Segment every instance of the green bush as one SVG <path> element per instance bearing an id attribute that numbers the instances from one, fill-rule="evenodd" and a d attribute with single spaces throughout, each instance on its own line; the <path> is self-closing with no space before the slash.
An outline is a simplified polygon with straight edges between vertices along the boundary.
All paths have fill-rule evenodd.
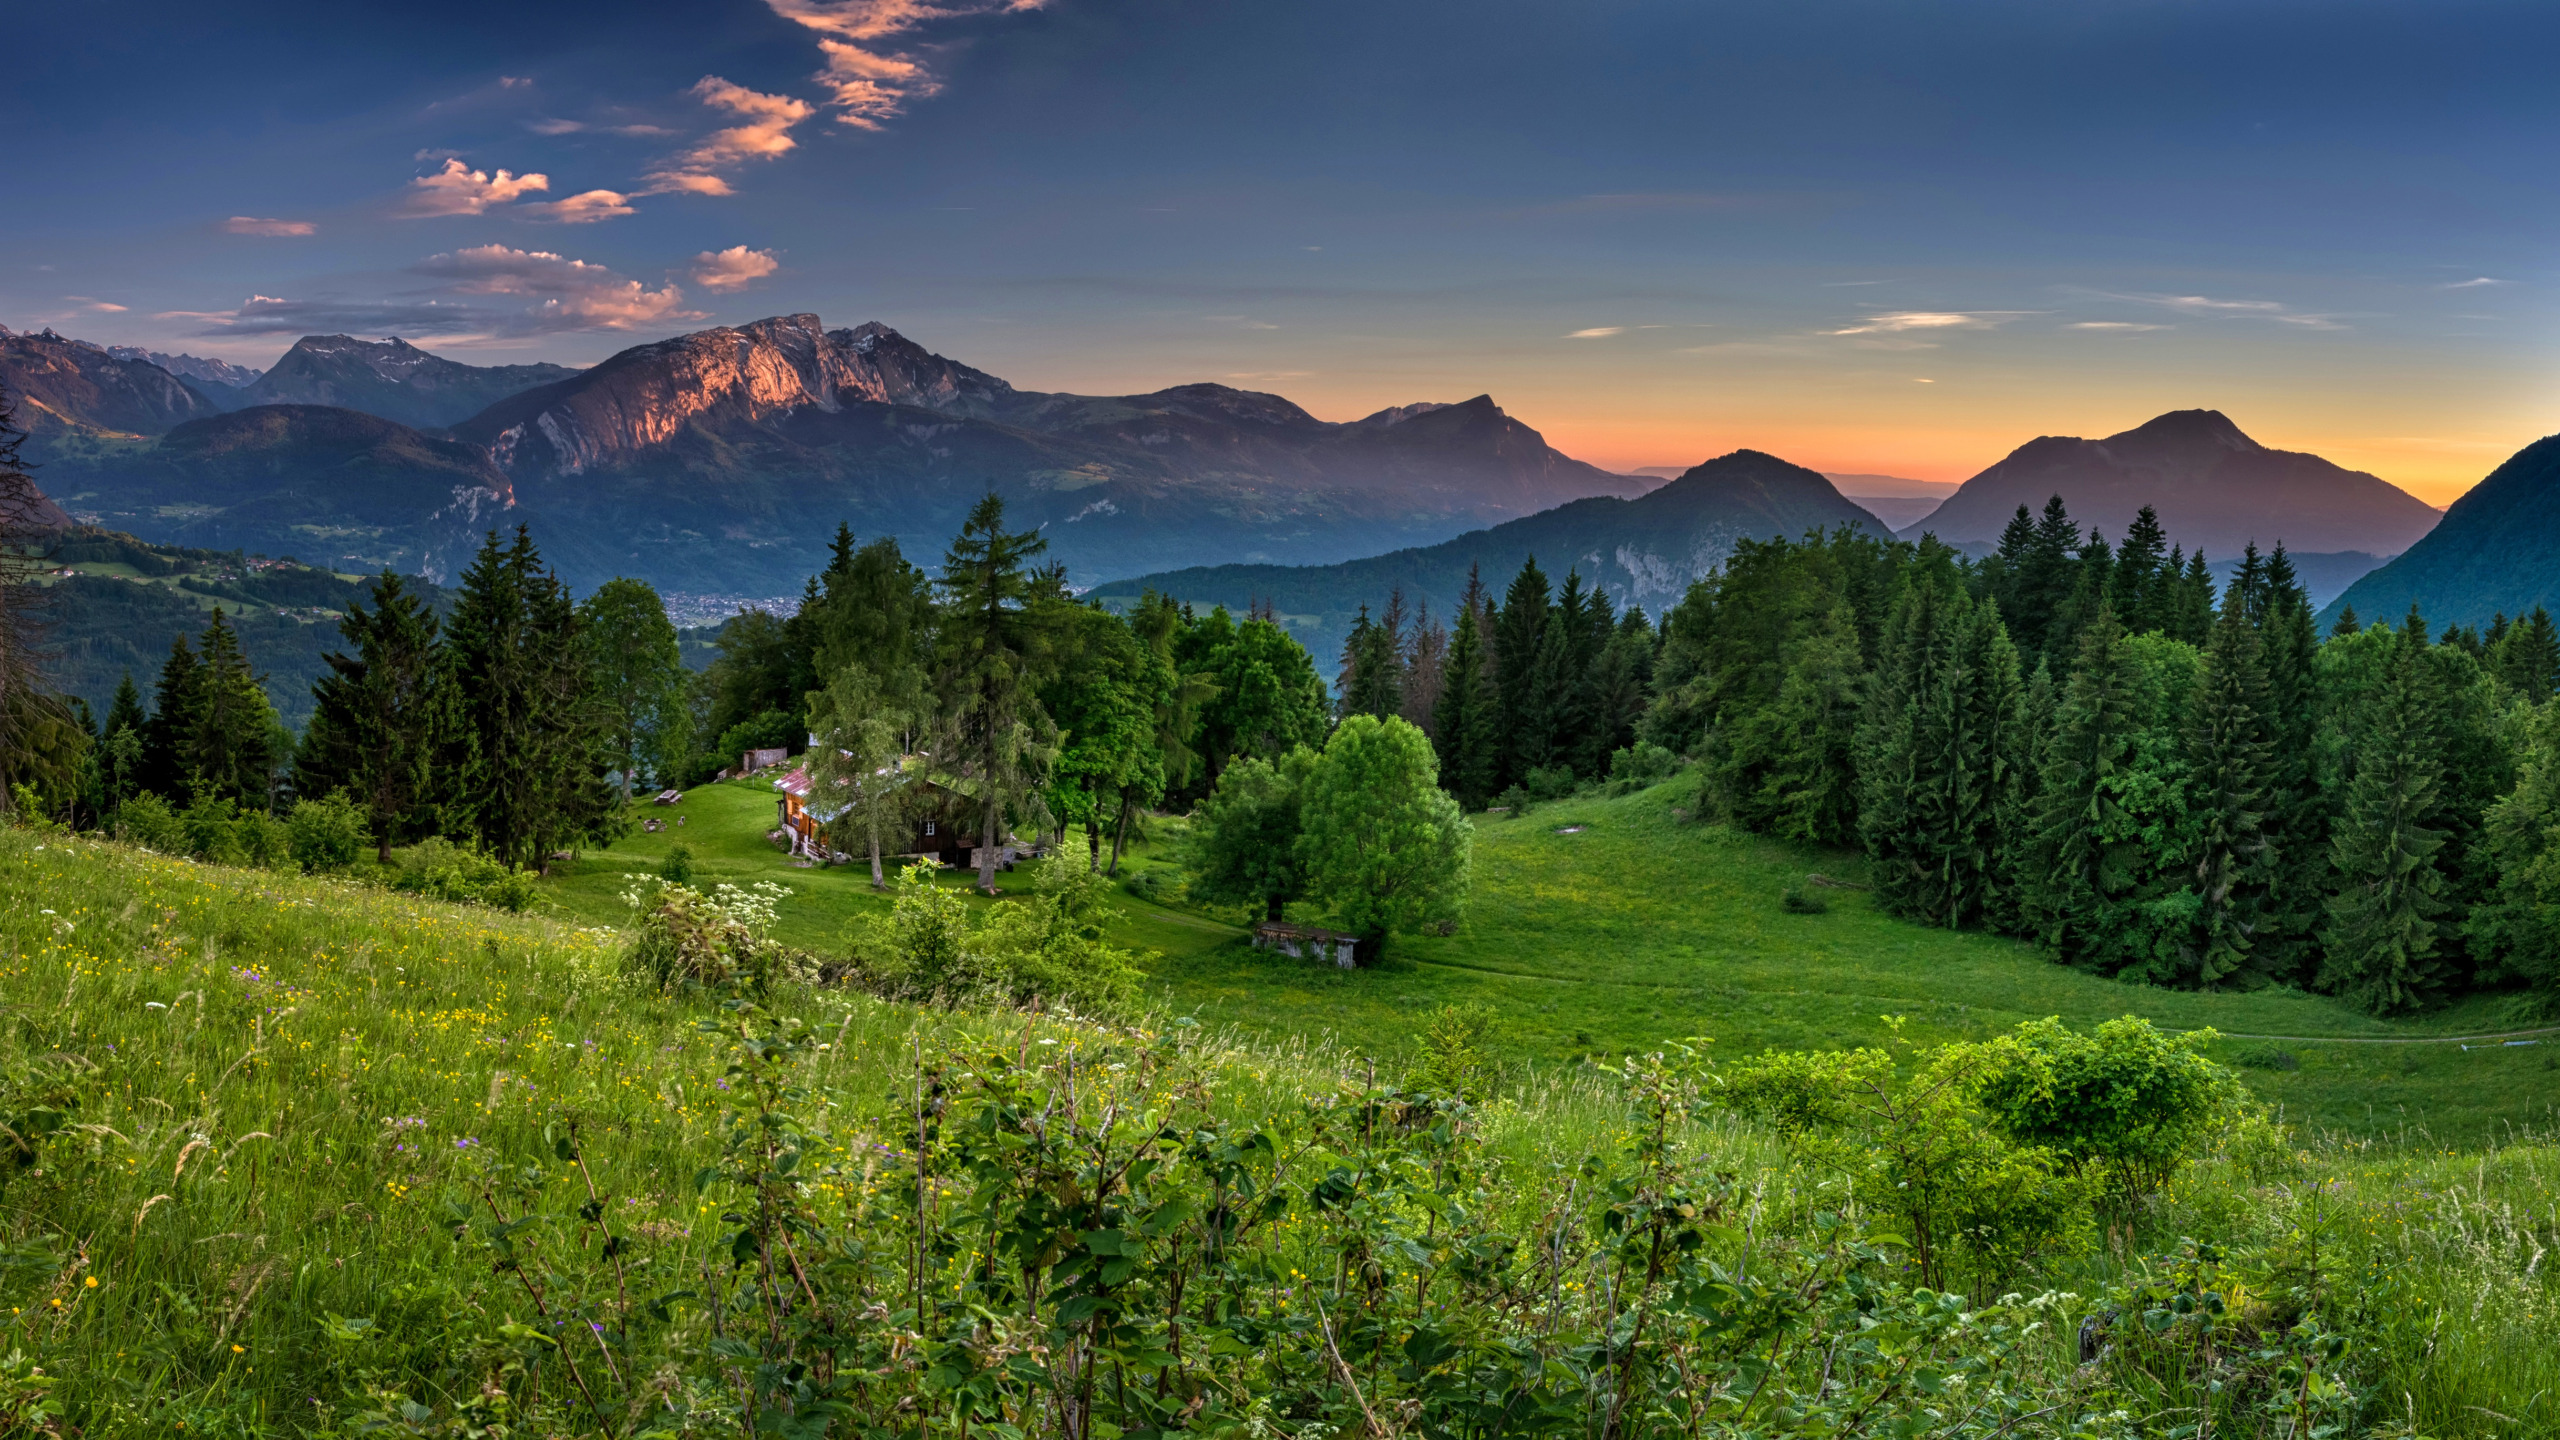
<path id="1" fill-rule="evenodd" d="M 1557 766 L 1533 768 L 1527 772 L 1521 783 L 1534 801 L 1550 801 L 1568 798 L 1576 793 L 1580 783 L 1570 768 Z"/>
<path id="2" fill-rule="evenodd" d="M 1520 785 L 1515 783 L 1495 797 L 1492 808 L 1505 810 L 1515 818 L 1528 814 L 1532 806 L 1532 796 Z"/>
<path id="3" fill-rule="evenodd" d="M 322 799 L 298 799 L 286 822 L 291 858 L 307 872 L 342 873 L 355 865 L 372 842 L 365 814 L 340 790 Z"/>
<path id="4" fill-rule="evenodd" d="M 1828 913 L 1830 907 L 1827 898 L 1801 885 L 1787 887 L 1781 894 L 1781 908 L 1788 913 L 1814 915 Z"/>
<path id="5" fill-rule="evenodd" d="M 1664 747 L 1650 742 L 1640 742 L 1635 746 L 1616 750 L 1611 754 L 1607 786 L 1609 793 L 1616 795 L 1631 793 L 1670 778 L 1680 769 L 1681 761 L 1675 753 Z"/>
<path id="6" fill-rule="evenodd" d="M 237 825 L 239 816 L 235 802 L 227 798 L 200 797 L 178 816 L 184 837 L 184 851 L 197 859 L 220 864 L 241 864 L 246 858 Z"/>
<path id="7" fill-rule="evenodd" d="M 688 885 L 694 879 L 693 854 L 689 846 L 679 843 L 672 846 L 662 860 L 656 872 L 659 878 L 675 885 Z"/>
<path id="8" fill-rule="evenodd" d="M 288 824 L 266 811 L 254 810 L 241 815 L 233 824 L 234 840 L 243 862 L 260 868 L 285 869 L 295 864 Z"/>
<path id="9" fill-rule="evenodd" d="M 637 914 L 625 965 L 642 983 L 662 993 L 698 988 L 763 996 L 787 968 L 785 951 L 769 937 L 778 901 L 791 893 L 788 888 L 764 881 L 745 889 L 723 884 L 709 896 L 687 885 L 631 875 L 634 886 L 623 897 Z"/>
<path id="10" fill-rule="evenodd" d="M 2166 1185 L 2178 1168 L 2230 1119 L 2247 1097 L 2232 1072 L 2201 1054 L 2212 1031 L 2169 1036 L 2137 1016 L 2102 1023 L 2090 1034 L 2073 1033 L 2053 1018 L 2020 1026 L 2001 1064 L 1982 1089 L 1982 1102 L 2012 1137 L 2053 1151 L 2075 1171 L 2097 1174 L 2120 1204 L 2134 1205 Z"/>
<path id="11" fill-rule="evenodd" d="M 510 911 L 528 909 L 536 895 L 533 876 L 508 866 L 467 844 L 458 846 L 442 837 L 431 837 L 411 848 L 403 858 L 392 882 L 394 888 L 447 900 L 481 904 Z"/>
<path id="12" fill-rule="evenodd" d="M 156 793 L 144 790 L 129 798 L 118 811 L 117 832 L 129 842 L 162 854 L 181 855 L 189 853 L 186 829 L 178 814 Z"/>
<path id="13" fill-rule="evenodd" d="M 1123 1005 L 1135 995 L 1139 972 L 1128 952 L 1102 942 L 1103 930 L 1116 915 L 1103 904 L 1109 883 L 1080 860 L 1061 853 L 1036 863 L 1031 897 L 992 907 L 973 924 L 959 895 L 933 883 L 934 864 L 921 860 L 899 872 L 890 915 L 860 917 L 847 926 L 846 977 L 884 997 L 952 1006 L 988 1002 L 1029 1007 L 1061 1005 L 1096 1011 Z"/>

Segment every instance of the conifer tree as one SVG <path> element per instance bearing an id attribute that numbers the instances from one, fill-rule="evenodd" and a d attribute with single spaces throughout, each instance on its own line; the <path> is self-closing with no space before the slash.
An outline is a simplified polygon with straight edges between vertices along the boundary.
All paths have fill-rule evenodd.
<path id="1" fill-rule="evenodd" d="M 2438 864 L 2445 837 L 2438 827 L 2442 773 L 2438 752 L 2436 682 L 2422 642 L 2404 631 L 2396 636 L 2375 692 L 2366 698 L 2355 746 L 2353 772 L 2331 846 L 2339 888 L 2329 903 L 2320 984 L 2373 1014 L 2388 1014 L 2412 1008 L 2432 997 L 2441 976 L 2445 881 Z"/>
<path id="2" fill-rule="evenodd" d="M 331 671 L 314 686 L 315 709 L 296 759 L 296 791 L 317 799 L 342 788 L 366 811 L 380 862 L 388 864 L 393 843 L 433 828 L 433 762 L 447 735 L 452 692 L 446 687 L 435 615 L 399 575 L 386 570 L 369 585 L 372 610 L 353 604 L 338 626 L 355 653 L 334 652 L 325 657 Z"/>
<path id="3" fill-rule="evenodd" d="M 512 543 L 502 548 L 494 530 L 465 572 L 443 650 L 458 714 L 451 732 L 447 823 L 474 837 L 491 855 L 509 864 L 545 868 L 556 848 L 609 833 L 618 809 L 604 775 L 608 762 L 574 606 L 557 578 L 544 570 L 526 527 L 519 526 Z"/>
<path id="4" fill-rule="evenodd" d="M 1444 785 L 1468 811 L 1482 810 L 1491 800 L 1498 761 L 1500 699 L 1486 663 L 1481 605 L 1462 605 L 1450 640 L 1431 731 Z"/>
<path id="5" fill-rule="evenodd" d="M 2253 953 L 2272 904 L 2278 858 L 2266 825 L 2274 804 L 2274 730 L 2260 635 L 2247 619 L 2248 591 L 2237 586 L 2227 595 L 2205 653 L 2183 740 L 2189 772 L 2188 805 L 2196 836 L 2193 887 L 2200 902 L 2189 945 L 2188 980 L 2208 989 L 2258 967 Z"/>
<path id="6" fill-rule="evenodd" d="M 1996 818 L 2000 850 L 1996 893 L 1988 918 L 1993 927 L 2007 934 L 2033 934 L 2041 794 L 2045 764 L 2060 698 L 2050 664 L 2039 658 L 2025 681 L 2017 725 L 2011 728 L 2004 758 L 2011 778 L 1999 797 L 2000 808 Z"/>
<path id="7" fill-rule="evenodd" d="M 1594 601 L 1577 570 L 1571 570 L 1559 591 L 1536 655 L 1530 683 L 1537 693 L 1547 733 L 1533 748 L 1542 755 L 1541 764 L 1571 766 L 1580 740 L 1593 720 L 1585 683 L 1593 655 Z"/>
<path id="8" fill-rule="evenodd" d="M 2082 537 L 2059 494 L 2050 497 L 2034 528 L 2014 597 L 2003 598 L 2003 612 L 2009 619 L 2013 640 L 2030 653 L 2052 654 L 2066 642 L 2055 633 L 2079 580 L 2073 555 Z"/>
<path id="9" fill-rule="evenodd" d="M 1402 657 L 1403 692 L 1400 712 L 1406 720 L 1429 735 L 1434 734 L 1434 717 L 1438 708 L 1450 637 L 1447 627 L 1433 619 L 1427 601 L 1418 606 L 1416 617 L 1409 629 Z M 1400 591 L 1390 598 L 1392 603 L 1401 599 Z"/>
<path id="10" fill-rule="evenodd" d="M 2358 632 L 2362 626 L 2351 604 L 2342 609 L 2330 632 L 2332 637 L 2350 635 Z"/>
<path id="11" fill-rule="evenodd" d="M 2174 637 L 2201 648 L 2209 639 L 2215 615 L 2216 589 L 2205 553 L 2201 546 L 2188 557 L 2185 570 L 2175 586 L 2175 610 L 2173 624 L 2167 629 Z"/>
<path id="12" fill-rule="evenodd" d="M 2287 551 L 2279 544 L 2268 560 L 2259 594 L 2261 655 L 2267 678 L 2269 731 L 2272 741 L 2265 825 L 2277 867 L 2254 951 L 2260 971 L 2280 981 L 2306 981 L 2316 964 L 2317 931 L 2323 919 L 2328 870 L 2328 808 L 2314 759 L 2321 712 L 2317 628 L 2308 595 L 2298 582 Z"/>
<path id="13" fill-rule="evenodd" d="M 222 608 L 217 605 L 201 638 L 192 723 L 178 758 L 189 778 L 191 799 L 231 799 L 246 809 L 267 809 L 272 799 L 275 757 L 271 747 L 276 728 L 274 709 L 252 671 Z"/>
<path id="14" fill-rule="evenodd" d="M 2560 633 L 2546 609 L 2538 604 L 2530 615 L 2513 622 L 2486 647 L 2486 662 L 2493 676 L 2528 703 L 2537 705 L 2551 698 L 2556 681 L 2560 681 Z"/>
<path id="15" fill-rule="evenodd" d="M 173 638 L 170 653 L 156 682 L 153 712 L 145 730 L 139 785 L 182 808 L 192 800 L 185 755 L 197 724 L 202 702 L 200 676 L 201 668 L 188 636 L 182 633 Z"/>
<path id="16" fill-rule="evenodd" d="M 2070 588 L 2048 631 L 2047 654 L 2063 658 L 2075 653 L 2078 636 L 2103 605 L 2111 605 L 2115 567 L 2112 552 L 2102 533 L 2092 526 L 2069 565 Z"/>
<path id="17" fill-rule="evenodd" d="M 1401 714 L 1403 706 L 1402 640 L 1393 625 L 1371 622 L 1366 604 L 1360 607 L 1356 621 L 1342 651 L 1342 666 L 1337 683 L 1340 715 L 1366 714 L 1382 718 Z"/>
<path id="18" fill-rule="evenodd" d="M 1858 835 L 1857 736 L 1866 680 L 1851 607 L 1844 598 L 1807 626 L 1794 642 L 1785 678 L 1773 705 L 1744 722 L 1771 732 L 1764 749 L 1773 757 L 1763 773 L 1752 807 L 1772 833 L 1826 845 L 1849 844 Z"/>
<path id="19" fill-rule="evenodd" d="M 940 583 L 947 603 L 937 649 L 943 666 L 938 687 L 944 722 L 951 729 L 950 752 L 966 781 L 975 787 L 980 811 L 979 888 L 992 895 L 1008 812 L 1033 796 L 1056 747 L 1054 729 L 1036 699 L 1038 637 L 1028 605 L 1033 583 L 1027 566 L 1046 546 L 1035 533 L 1005 531 L 1002 500 L 991 493 L 979 501 L 947 552 Z"/>
<path id="20" fill-rule="evenodd" d="M 1859 827 L 1873 860 L 1877 899 L 1892 913 L 1949 928 L 1981 923 L 1996 902 L 2000 875 L 1999 824 L 2006 779 L 2004 748 L 2015 745 L 2023 692 L 2014 651 L 1992 605 L 1977 605 L 1961 587 L 1922 577 L 1911 584 L 1886 629 L 1878 670 L 1859 735 Z"/>
<path id="21" fill-rule="evenodd" d="M 2153 506 L 2143 505 L 2128 528 L 2116 555 L 2112 591 L 2117 609 L 2129 633 L 2138 634 L 2165 628 L 2163 601 L 2167 592 L 2160 575 L 2168 540 Z"/>
<path id="22" fill-rule="evenodd" d="M 131 673 L 127 670 L 120 681 L 100 730 L 99 765 L 103 786 L 102 809 L 112 812 L 141 787 L 145 738 L 150 723 Z"/>
<path id="23" fill-rule="evenodd" d="M 1539 688 L 1537 660 L 1545 644 L 1552 605 L 1550 585 L 1532 556 L 1510 583 L 1491 631 L 1490 659 L 1501 701 L 1497 730 L 1502 738 L 1501 762 L 1494 781 L 1497 787 L 1518 781 L 1531 769 L 1546 765 L 1552 750 L 1555 718 L 1551 695 Z"/>
<path id="24" fill-rule="evenodd" d="M 2122 631 L 2110 606 L 2103 606 L 2081 637 L 2078 653 L 2059 701 L 2040 776 L 2033 877 L 2027 898 L 2034 935 L 2057 959 L 2074 964 L 2104 963 L 2110 909 L 2130 879 L 2116 851 L 2123 823 L 2118 788 L 2129 763 L 2138 703 Z"/>

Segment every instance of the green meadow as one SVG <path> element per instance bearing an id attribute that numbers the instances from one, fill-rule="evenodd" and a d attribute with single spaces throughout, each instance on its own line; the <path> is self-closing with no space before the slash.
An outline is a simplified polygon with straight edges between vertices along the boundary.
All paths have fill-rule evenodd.
<path id="1" fill-rule="evenodd" d="M 1493 1019 L 1492 1050 L 1524 1075 L 1699 1037 L 1721 1055 L 1882 1043 L 1898 1016 L 1907 1039 L 1977 1039 L 2047 1015 L 2080 1026 L 2131 1013 L 2176 1030 L 2211 1028 L 2227 1037 L 2212 1048 L 2298 1125 L 2363 1141 L 2428 1148 L 2463 1147 L 2560 1126 L 2560 1032 L 2465 1049 L 2457 1037 L 2528 1032 L 2538 1023 L 2488 996 L 2408 1020 L 2375 1020 L 2326 997 L 2290 990 L 2201 994 L 2113 982 L 2051 964 L 2020 941 L 1919 927 L 1878 913 L 1860 889 L 1864 860 L 1685 821 L 1695 782 L 1677 781 L 1629 796 L 1554 801 L 1523 817 L 1477 816 L 1472 904 L 1454 935 L 1397 937 L 1377 968 L 1347 972 L 1252 949 L 1241 917 L 1121 895 L 1116 941 L 1140 952 L 1167 1008 L 1272 1038 L 1305 1037 L 1392 1060 L 1410 1053 L 1423 1018 L 1443 1006 L 1477 1007 Z M 693 851 L 698 885 L 771 880 L 792 887 L 775 933 L 789 945 L 832 952 L 848 918 L 886 906 L 870 889 L 867 866 L 798 869 L 763 836 L 774 817 L 771 783 L 747 778 L 694 790 L 683 804 L 646 812 L 687 823 L 587 854 L 545 887 L 545 908 L 586 925 L 622 923 L 624 874 L 654 870 L 674 843 Z M 1179 896 L 1178 821 L 1159 821 L 1123 871 L 1159 877 L 1161 896 Z M 1787 913 L 1779 896 L 1814 874 L 1845 883 L 1811 889 L 1829 902 L 1828 914 Z M 941 882 L 971 895 L 967 877 L 952 873 Z"/>

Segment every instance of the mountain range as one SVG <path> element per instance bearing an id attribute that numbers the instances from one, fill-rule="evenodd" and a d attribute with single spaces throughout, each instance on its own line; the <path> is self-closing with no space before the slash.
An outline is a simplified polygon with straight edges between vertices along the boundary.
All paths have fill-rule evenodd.
<path id="1" fill-rule="evenodd" d="M 1320 567 L 1231 564 L 1180 569 L 1104 584 L 1091 593 L 1108 604 L 1126 605 L 1150 589 L 1201 607 L 1221 604 L 1238 613 L 1258 604 L 1272 608 L 1321 661 L 1334 655 L 1362 605 L 1377 610 L 1394 588 L 1445 620 L 1453 614 L 1473 570 L 1497 594 L 1531 557 L 1559 585 L 1570 570 L 1610 595 L 1619 608 L 1638 606 L 1658 618 L 1679 601 L 1693 581 L 1725 562 L 1741 539 L 1786 537 L 1853 524 L 1881 536 L 1887 529 L 1872 514 L 1842 496 L 1826 476 L 1760 452 L 1743 449 L 1702 464 L 1637 499 L 1589 498 L 1433 545 Z"/>
<path id="2" fill-rule="evenodd" d="M 2371 474 L 2345 469 L 2315 455 L 2269 449 L 2250 438 L 2218 410 L 2176 410 L 2103 440 L 2048 436 L 2030 441 L 1965 483 L 1932 512 L 1898 532 L 1909 540 L 1929 532 L 1951 545 L 1978 551 L 1996 543 L 2020 504 L 2037 513 L 2050 496 L 2061 495 L 2075 521 L 2119 538 L 2143 505 L 2153 506 L 2171 540 L 2219 560 L 2238 556 L 2252 540 L 2265 552 L 2279 542 L 2300 556 L 2355 552 L 2386 558 L 2407 549 L 2434 528 L 2441 516 L 2433 507 Z"/>
<path id="3" fill-rule="evenodd" d="M 670 590 L 784 594 L 820 563 L 838 520 L 933 558 L 981 494 L 1005 495 L 1011 524 L 1041 530 L 1072 579 L 1086 583 L 1206 555 L 1323 563 L 1539 511 L 1585 495 L 1637 495 L 1653 484 L 1564 457 L 1488 398 L 1398 406 L 1354 422 L 1323 422 L 1280 396 L 1200 383 L 1129 397 L 1031 392 L 927 350 L 879 323 L 828 331 L 815 315 L 792 315 L 633 347 L 592 368 L 459 366 L 400 343 L 311 336 L 219 406 L 163 369 L 57 336 L 9 337 L 0 380 L 44 407 L 46 484 L 72 511 L 151 539 L 298 554 L 350 570 L 389 564 L 449 576 L 457 527 L 524 521 L 573 585 L 638 574 Z M 476 413 L 450 419 L 466 398 L 514 387 Z M 451 427 L 400 424 L 394 411 Z"/>
<path id="4" fill-rule="evenodd" d="M 2451 504 L 2437 527 L 2398 557 L 2358 579 L 2320 617 L 2324 628 L 2349 606 L 2364 620 L 2398 622 L 2414 605 L 2438 632 L 2447 624 L 2487 625 L 2496 613 L 2521 617 L 2539 605 L 2560 612 L 2560 435 L 2529 444 Z"/>

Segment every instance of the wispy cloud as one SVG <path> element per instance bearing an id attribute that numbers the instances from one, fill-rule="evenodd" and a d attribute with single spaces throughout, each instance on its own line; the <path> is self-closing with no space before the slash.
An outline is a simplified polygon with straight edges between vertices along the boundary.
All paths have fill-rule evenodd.
<path id="1" fill-rule="evenodd" d="M 2505 285 L 2512 282 L 2496 278 L 2482 276 L 2466 280 L 2444 284 L 2438 288 L 2457 290 Z"/>
<path id="2" fill-rule="evenodd" d="M 1582 329 L 1568 334 L 1563 338 L 1572 339 L 1590 339 L 1605 338 L 1625 333 L 1627 326 L 1602 326 Z"/>
<path id="3" fill-rule="evenodd" d="M 772 274 L 780 267 L 775 253 L 739 245 L 716 251 L 705 251 L 695 257 L 691 278 L 706 288 L 717 291 L 732 291 Z"/>
<path id="4" fill-rule="evenodd" d="M 514 174 L 502 168 L 492 174 L 470 168 L 460 158 L 448 158 L 439 172 L 413 179 L 400 213 L 413 218 L 482 214 L 494 207 L 509 204 L 530 193 L 548 191 L 550 181 L 541 173 Z"/>
<path id="5" fill-rule="evenodd" d="M 2167 325 L 2137 322 L 2109 321 L 2083 321 L 2069 323 L 2063 328 L 2080 331 L 2130 333 L 2156 331 L 2175 328 Z"/>
<path id="6" fill-rule="evenodd" d="M 232 336 L 334 332 L 448 337 L 521 336 L 584 331 L 625 331 L 652 324 L 703 319 L 703 312 L 683 308 L 683 291 L 672 282 L 654 289 L 603 266 L 545 251 L 530 251 L 492 244 L 435 254 L 410 267 L 409 273 L 432 283 L 407 294 L 369 299 L 324 296 L 302 299 L 255 294 L 233 311 L 166 311 L 154 318 L 199 321 L 199 336 Z"/>
<path id="7" fill-rule="evenodd" d="M 933 24 L 1020 13 L 1040 8 L 1044 0 L 767 0 L 775 13 L 815 32 L 825 65 L 815 78 L 832 92 L 829 104 L 838 122 L 863 129 L 879 129 L 912 101 L 938 94 L 942 83 L 923 60 L 891 43 Z"/>
<path id="8" fill-rule="evenodd" d="M 587 224 L 630 215 L 637 212 L 628 202 L 630 197 L 609 189 L 593 189 L 552 202 L 531 203 L 520 207 L 518 213 L 537 220 L 563 224 Z"/>
<path id="9" fill-rule="evenodd" d="M 1836 336 L 1855 336 L 1955 329 L 1993 329 L 2004 319 L 2017 312 L 1936 312 L 1912 311 L 1874 315 L 1857 324 L 1826 332 Z"/>
<path id="10" fill-rule="evenodd" d="M 705 76 L 687 92 L 706 105 L 736 117 L 738 123 L 715 130 L 649 175 L 650 193 L 730 194 L 732 189 L 720 172 L 751 160 L 774 160 L 797 146 L 789 131 L 816 112 L 809 103 L 792 96 L 759 92 L 715 76 Z"/>
<path id="11" fill-rule="evenodd" d="M 226 219 L 221 228 L 230 234 L 272 237 L 300 237 L 315 234 L 317 226 L 313 222 L 243 216 L 233 216 Z"/>
<path id="12" fill-rule="evenodd" d="M 120 304 L 98 300 L 92 297 L 80 296 L 65 296 L 65 300 L 78 304 L 83 312 L 100 314 L 121 313 L 128 311 L 129 307 Z"/>
<path id="13" fill-rule="evenodd" d="M 2192 316 L 2263 320 L 2309 330 L 2342 331 L 2348 328 L 2337 315 L 2296 310 L 2279 301 L 2254 299 L 2231 299 L 2192 294 L 2090 291 L 2095 297 L 2156 306 Z"/>
<path id="14" fill-rule="evenodd" d="M 526 128 L 537 134 L 552 137 L 583 133 L 598 133 L 631 137 L 660 137 L 678 133 L 663 126 L 641 123 L 611 124 L 588 122 L 555 117 L 540 117 L 526 123 Z"/>

